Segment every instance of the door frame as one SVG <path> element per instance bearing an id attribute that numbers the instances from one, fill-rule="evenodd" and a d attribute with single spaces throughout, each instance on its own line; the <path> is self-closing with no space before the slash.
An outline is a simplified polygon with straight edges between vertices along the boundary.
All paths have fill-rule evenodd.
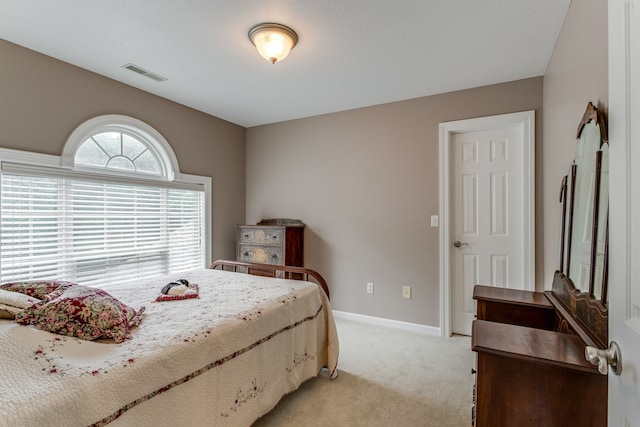
<path id="1" fill-rule="evenodd" d="M 451 290 L 452 247 L 451 238 L 453 222 L 453 213 L 451 207 L 453 198 L 450 193 L 453 189 L 452 164 L 454 135 L 458 133 L 487 130 L 504 127 L 519 127 L 522 133 L 523 149 L 522 161 L 523 179 L 523 227 L 525 231 L 523 268 L 525 277 L 529 277 L 529 282 L 523 286 L 524 289 L 535 290 L 535 110 L 440 123 L 439 128 L 439 207 L 440 227 L 439 231 L 440 277 L 440 335 L 446 337 L 450 337 L 452 333 L 452 311 Z"/>

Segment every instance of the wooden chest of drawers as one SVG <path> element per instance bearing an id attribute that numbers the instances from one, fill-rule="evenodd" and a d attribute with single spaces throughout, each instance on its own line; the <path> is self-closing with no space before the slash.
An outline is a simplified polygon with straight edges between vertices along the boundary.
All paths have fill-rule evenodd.
<path id="1" fill-rule="evenodd" d="M 487 287 L 477 285 L 474 289 L 474 298 L 477 302 L 477 318 L 472 325 L 472 350 L 477 353 L 475 366 L 476 381 L 473 393 L 472 425 L 476 427 L 511 426 L 523 427 L 534 426 L 607 426 L 607 377 L 599 374 L 596 368 L 585 359 L 585 341 L 588 337 L 572 326 L 561 327 L 560 319 L 568 322 L 560 308 L 544 293 Z M 589 341 L 588 345 L 596 345 Z"/>
<path id="2" fill-rule="evenodd" d="M 237 226 L 237 261 L 277 265 L 304 266 L 303 252 L 304 224 L 296 220 L 275 219 L 262 221 L 257 225 L 245 225 Z"/>

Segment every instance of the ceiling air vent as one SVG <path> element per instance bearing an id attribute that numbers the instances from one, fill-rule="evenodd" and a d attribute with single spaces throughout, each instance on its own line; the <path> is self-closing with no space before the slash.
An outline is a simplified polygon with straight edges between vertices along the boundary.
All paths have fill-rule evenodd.
<path id="1" fill-rule="evenodd" d="M 168 79 L 144 69 L 134 64 L 130 63 L 128 64 L 122 66 L 122 67 L 154 80 L 160 82 L 165 81 Z"/>

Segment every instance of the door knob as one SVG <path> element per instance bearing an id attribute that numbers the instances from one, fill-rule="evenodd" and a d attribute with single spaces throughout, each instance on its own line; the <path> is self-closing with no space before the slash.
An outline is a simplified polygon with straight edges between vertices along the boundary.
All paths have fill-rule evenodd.
<path id="1" fill-rule="evenodd" d="M 598 349 L 589 345 L 585 349 L 585 358 L 592 364 L 597 366 L 599 372 L 603 375 L 607 375 L 608 369 L 608 365 L 610 365 L 614 374 L 616 375 L 620 375 L 622 368 L 620 349 L 618 345 L 615 341 L 612 341 L 608 349 Z"/>
<path id="2" fill-rule="evenodd" d="M 468 246 L 468 243 L 466 242 L 461 242 L 457 240 L 458 241 L 454 241 L 453 244 L 456 248 L 459 248 L 464 246 Z"/>

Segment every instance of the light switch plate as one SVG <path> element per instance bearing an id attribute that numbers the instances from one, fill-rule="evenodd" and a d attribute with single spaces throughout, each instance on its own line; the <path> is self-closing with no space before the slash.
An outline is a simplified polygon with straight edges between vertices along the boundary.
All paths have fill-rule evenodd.
<path id="1" fill-rule="evenodd" d="M 407 299 L 411 299 L 411 287 L 409 286 L 402 286 L 402 294 L 403 298 Z"/>
<path id="2" fill-rule="evenodd" d="M 439 219 L 438 215 L 431 215 L 431 227 L 438 227 Z"/>

